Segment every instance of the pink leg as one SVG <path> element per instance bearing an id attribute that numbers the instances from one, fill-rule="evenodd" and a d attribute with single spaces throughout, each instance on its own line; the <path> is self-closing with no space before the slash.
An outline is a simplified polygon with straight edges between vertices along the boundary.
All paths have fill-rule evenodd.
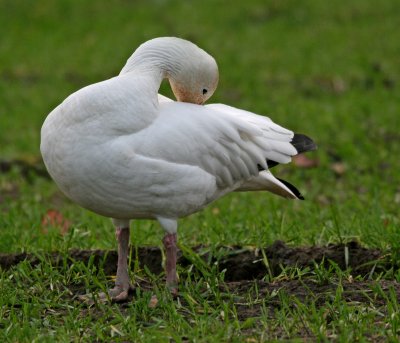
<path id="1" fill-rule="evenodd" d="M 116 277 L 115 286 L 113 289 L 109 290 L 109 295 L 112 300 L 118 301 L 122 301 L 127 299 L 129 291 L 131 287 L 128 271 L 128 265 L 129 239 L 130 231 L 129 227 L 127 228 L 116 228 L 116 238 L 118 242 L 118 256 L 117 273 Z"/>
<path id="2" fill-rule="evenodd" d="M 166 251 L 166 284 L 169 289 L 175 297 L 178 293 L 178 281 L 176 272 L 177 254 L 177 244 L 176 246 L 177 238 L 177 233 L 169 233 L 164 236 L 163 241 L 164 246 Z"/>

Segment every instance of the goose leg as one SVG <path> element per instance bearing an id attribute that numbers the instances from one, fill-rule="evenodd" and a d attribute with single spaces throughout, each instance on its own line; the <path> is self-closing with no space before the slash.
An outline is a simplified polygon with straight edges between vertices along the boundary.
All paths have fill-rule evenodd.
<path id="1" fill-rule="evenodd" d="M 177 257 L 177 244 L 176 246 L 177 238 L 177 233 L 168 233 L 163 237 L 163 242 L 166 252 L 166 261 L 165 265 L 166 269 L 166 285 L 170 290 L 172 295 L 177 297 L 178 293 L 178 280 L 176 271 Z"/>
<path id="2" fill-rule="evenodd" d="M 122 301 L 128 299 L 128 293 L 132 286 L 131 287 L 128 271 L 128 260 L 129 242 L 130 230 L 128 226 L 123 228 L 117 227 L 116 230 L 116 238 L 118 242 L 118 256 L 117 273 L 116 277 L 115 286 L 108 292 L 111 299 L 115 301 Z"/>
<path id="3" fill-rule="evenodd" d="M 106 302 L 110 299 L 117 302 L 127 300 L 129 291 L 132 287 L 130 281 L 128 271 L 128 263 L 129 241 L 129 221 L 124 226 L 116 225 L 116 238 L 118 242 L 118 257 L 117 272 L 115 284 L 114 288 L 110 289 L 107 294 L 103 292 L 99 293 L 98 298 L 101 302 Z M 79 296 L 79 299 L 87 303 L 92 304 L 94 303 L 93 295 L 88 294 Z"/>

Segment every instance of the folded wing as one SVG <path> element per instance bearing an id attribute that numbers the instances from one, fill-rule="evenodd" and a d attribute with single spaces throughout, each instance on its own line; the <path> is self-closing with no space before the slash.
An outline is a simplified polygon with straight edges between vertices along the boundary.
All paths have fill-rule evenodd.
<path id="1" fill-rule="evenodd" d="M 270 173 L 266 174 L 259 171 L 268 170 L 269 164 L 286 163 L 290 162 L 292 157 L 299 152 L 292 142 L 295 136 L 293 132 L 273 123 L 269 118 L 221 104 L 201 106 L 186 103 L 168 102 L 160 102 L 160 114 L 151 126 L 134 135 L 135 152 L 141 155 L 174 163 L 199 167 L 216 178 L 218 189 L 245 190 L 242 186 L 247 185 L 249 189 L 266 183 L 270 184 L 273 177 Z M 292 197 L 297 197 L 289 187 L 278 180 L 273 187 L 280 187 Z M 253 180 L 255 185 L 250 185 Z"/>

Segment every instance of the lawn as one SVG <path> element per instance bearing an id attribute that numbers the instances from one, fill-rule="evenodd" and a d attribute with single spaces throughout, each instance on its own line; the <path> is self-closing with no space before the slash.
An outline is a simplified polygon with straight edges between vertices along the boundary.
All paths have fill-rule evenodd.
<path id="1" fill-rule="evenodd" d="M 249 2 L 173 1 L 5 0 L 0 3 L 1 40 L 0 49 L 0 249 L 2 261 L 0 272 L 0 340 L 13 342 L 52 341 L 199 341 L 261 341 L 287 339 L 354 341 L 397 341 L 400 337 L 399 286 L 400 226 L 400 161 L 399 106 L 400 2 L 393 0 L 378 3 L 369 0 L 333 1 L 253 1 Z M 306 133 L 317 142 L 320 150 L 307 156 L 318 164 L 313 168 L 289 165 L 275 167 L 273 173 L 298 186 L 307 201 L 289 201 L 264 193 L 240 193 L 228 195 L 201 212 L 181 220 L 179 227 L 181 295 L 174 301 L 163 288 L 163 275 L 135 258 L 142 247 L 161 246 L 162 229 L 153 221 L 132 222 L 132 278 L 137 286 L 131 300 L 123 304 L 82 304 L 76 296 L 86 292 L 97 292 L 112 282 L 112 267 L 107 274 L 102 267 L 110 265 L 112 252 L 97 258 L 72 254 L 71 249 L 83 251 L 90 249 L 115 250 L 116 244 L 110 221 L 80 208 L 64 197 L 45 173 L 39 152 L 40 128 L 47 114 L 72 92 L 86 85 L 115 76 L 139 43 L 158 36 L 178 36 L 193 41 L 216 58 L 220 71 L 220 84 L 210 102 L 220 102 L 268 116 L 278 123 L 297 132 Z M 312 246 L 333 247 L 346 254 L 344 267 L 340 258 L 316 258 L 308 248 L 309 263 L 296 263 L 294 257 L 275 260 L 271 250 L 262 250 L 278 240 L 285 241 L 287 251 Z M 234 267 L 228 268 L 230 255 L 251 252 L 255 264 L 263 271 L 255 280 L 231 278 Z M 362 249 L 375 259 L 360 267 L 356 252 Z M 153 293 L 161 301 L 154 307 L 148 305 Z M 161 93 L 171 96 L 168 85 L 163 83 Z M 29 257 L 20 263 L 15 254 Z"/>

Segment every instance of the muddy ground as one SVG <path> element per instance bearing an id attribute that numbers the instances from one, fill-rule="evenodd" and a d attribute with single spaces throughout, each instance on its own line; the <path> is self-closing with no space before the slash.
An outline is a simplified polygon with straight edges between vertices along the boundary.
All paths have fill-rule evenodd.
<path id="1" fill-rule="evenodd" d="M 318 246 L 308 247 L 290 247 L 281 241 L 277 241 L 264 249 L 235 246 L 231 247 L 223 246 L 212 249 L 213 253 L 206 247 L 200 246 L 190 249 L 200 257 L 210 266 L 217 265 L 220 271 L 225 271 L 225 281 L 227 287 L 245 291 L 256 280 L 265 291 L 270 291 L 276 288 L 285 288 L 289 293 L 304 298 L 302 287 L 297 287 L 300 281 L 296 280 L 268 283 L 263 281 L 266 275 L 278 276 L 286 267 L 296 267 L 303 268 L 308 267 L 312 270 L 316 265 L 323 265 L 327 268 L 332 267 L 332 261 L 342 270 L 348 270 L 353 279 L 361 275 L 365 281 L 370 276 L 385 272 L 391 268 L 396 268 L 389 254 L 383 254 L 379 249 L 366 249 L 356 242 L 350 242 L 346 244 L 331 245 L 323 247 Z M 117 252 L 110 250 L 79 250 L 71 249 L 68 255 L 69 264 L 79 260 L 86 263 L 92 258 L 94 264 L 103 268 L 106 275 L 115 275 L 117 262 Z M 158 247 L 139 247 L 132 249 L 132 257 L 138 259 L 140 268 L 146 267 L 153 274 L 162 274 L 162 253 Z M 20 253 L 16 254 L 0 254 L 0 268 L 8 269 L 26 259 L 33 265 L 40 263 L 40 259 L 37 255 L 28 253 Z M 184 254 L 180 251 L 178 256 L 178 264 L 182 267 L 188 267 L 193 264 L 196 269 L 196 262 L 192 260 L 191 254 Z M 50 260 L 55 266 L 64 260 L 64 255 L 54 251 L 46 256 L 46 260 Z M 359 282 L 353 281 L 346 285 L 349 291 L 353 288 L 358 289 L 367 285 L 368 281 Z M 319 290 L 314 281 L 308 288 L 313 291 L 318 293 L 326 291 L 326 287 L 334 287 L 334 285 L 324 285 Z M 393 283 L 396 289 L 400 288 L 397 284 Z M 302 279 L 301 283 L 308 282 Z"/>
<path id="2" fill-rule="evenodd" d="M 281 241 L 277 241 L 265 249 L 253 248 L 244 248 L 237 246 L 230 247 L 224 246 L 214 249 L 213 256 L 205 246 L 191 248 L 210 265 L 218 261 L 219 270 L 226 270 L 224 279 L 228 282 L 261 279 L 269 272 L 276 276 L 286 267 L 308 267 L 312 268 L 317 264 L 322 263 L 328 267 L 334 261 L 341 270 L 351 268 L 351 274 L 365 276 L 373 272 L 380 272 L 392 267 L 392 261 L 378 249 L 368 249 L 361 246 L 356 242 L 350 242 L 346 244 L 332 245 L 324 247 L 290 247 Z M 117 255 L 116 251 L 98 250 L 69 250 L 69 256 L 70 262 L 77 261 L 88 262 L 89 258 L 93 258 L 96 265 L 101 264 L 106 274 L 112 275 L 116 274 Z M 160 249 L 156 247 L 139 247 L 132 250 L 133 257 L 137 258 L 141 267 L 146 266 L 152 273 L 157 274 L 162 272 L 161 260 L 162 256 Z M 18 254 L 0 254 L 0 267 L 6 270 L 24 260 L 29 260 L 32 265 L 41 262 L 35 254 L 23 253 Z M 190 256 L 185 256 L 179 251 L 178 265 L 184 267 L 192 264 Z M 48 256 L 55 265 L 63 259 L 63 255 L 57 252 L 52 252 Z M 264 255 L 268 259 L 269 271 L 265 262 Z"/>
<path id="3" fill-rule="evenodd" d="M 238 296 L 238 298 L 251 296 L 259 299 L 268 298 L 268 308 L 260 302 L 251 305 L 238 303 L 236 306 L 238 318 L 244 322 L 247 318 L 259 317 L 262 312 L 273 318 L 275 309 L 280 307 L 281 300 L 279 296 L 270 296 L 284 290 L 288 297 L 295 296 L 300 302 L 305 303 L 311 300 L 318 306 L 322 306 L 333 299 L 338 285 L 338 278 L 333 277 L 321 282 L 309 277 L 295 278 L 282 277 L 270 282 L 265 281 L 265 275 L 279 275 L 285 267 L 309 267 L 312 271 L 316 265 L 325 265 L 328 269 L 334 262 L 340 269 L 349 271 L 347 279 L 340 281 L 343 287 L 342 300 L 348 303 L 370 305 L 372 296 L 374 308 L 385 308 L 386 304 L 385 295 L 392 291 L 400 300 L 400 284 L 392 280 L 385 280 L 375 281 L 370 277 L 399 266 L 394 265 L 390 254 L 383 254 L 379 249 L 368 249 L 355 242 L 321 247 L 290 247 L 281 241 L 277 241 L 263 250 L 254 248 L 236 246 L 215 248 L 211 250 L 204 246 L 199 246 L 191 249 L 210 266 L 217 265 L 220 271 L 225 270 L 225 282 L 220 284 L 221 291 L 227 291 Z M 70 263 L 77 261 L 88 262 L 91 257 L 94 263 L 102 267 L 107 275 L 115 275 L 116 271 L 117 255 L 116 251 L 92 250 L 70 250 L 68 257 Z M 162 272 L 162 254 L 159 248 L 153 247 L 139 247 L 132 249 L 132 257 L 137 257 L 140 267 L 146 266 L 151 273 L 158 274 Z M 40 263 L 40 258 L 33 254 L 25 253 L 18 254 L 0 254 L 0 268 L 8 269 L 26 259 L 33 265 Z M 188 267 L 196 264 L 191 253 L 184 254 L 180 251 L 178 262 L 181 267 Z M 135 281 L 135 286 L 140 288 L 144 291 L 151 291 L 151 283 L 143 277 Z M 63 254 L 54 252 L 45 257 L 56 265 L 64 260 Z M 73 298 L 77 297 L 85 292 L 84 286 L 80 287 L 74 285 L 70 290 L 75 294 Z M 314 337 L 305 329 L 298 334 L 306 339 Z M 379 286 L 383 293 L 377 297 L 373 290 L 374 286 Z M 127 302 L 134 301 L 132 294 Z M 121 304 L 122 311 L 126 304 Z"/>

